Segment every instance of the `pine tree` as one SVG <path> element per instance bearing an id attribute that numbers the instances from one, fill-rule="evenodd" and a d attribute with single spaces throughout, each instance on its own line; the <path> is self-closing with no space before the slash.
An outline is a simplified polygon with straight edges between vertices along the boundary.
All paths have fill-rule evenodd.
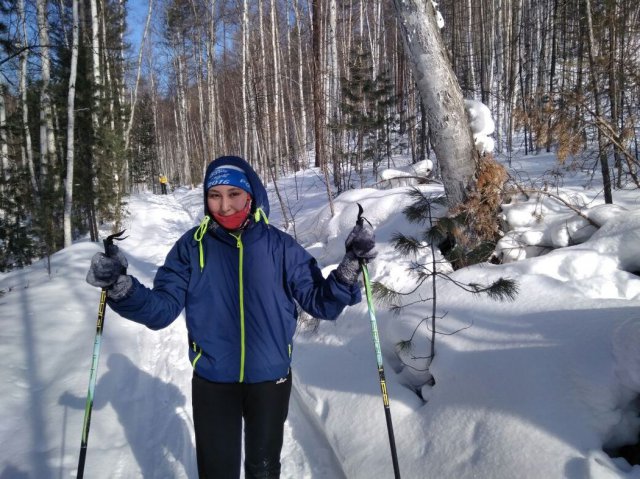
<path id="1" fill-rule="evenodd" d="M 445 315 L 439 314 L 437 303 L 437 290 L 439 281 L 447 281 L 474 295 L 486 295 L 493 300 L 508 301 L 515 299 L 518 293 L 518 285 L 515 280 L 508 278 L 499 278 L 490 284 L 464 283 L 456 280 L 452 274 L 451 263 L 436 253 L 438 246 L 442 247 L 446 238 L 442 233 L 442 223 L 450 220 L 444 216 L 437 218 L 437 208 L 445 209 L 447 205 L 445 198 L 425 195 L 420 189 L 414 188 L 409 194 L 413 202 L 402 210 L 409 222 L 424 225 L 424 229 L 418 237 L 407 236 L 397 232 L 392 239 L 395 249 L 406 256 L 411 255 L 415 257 L 422 249 L 429 252 L 429 260 L 423 263 L 419 262 L 412 262 L 409 272 L 416 280 L 415 288 L 407 292 L 399 292 L 379 283 L 374 283 L 374 293 L 379 300 L 390 305 L 393 312 L 397 313 L 413 304 L 401 305 L 401 297 L 422 291 L 418 303 L 431 302 L 431 314 L 420 321 L 409 338 L 398 343 L 397 350 L 399 358 L 410 357 L 411 367 L 417 369 L 416 362 L 424 361 L 425 365 L 420 371 L 428 372 L 436 353 L 437 322 Z M 428 338 L 431 353 L 425 357 L 415 357 L 412 352 L 418 331 L 423 324 L 427 324 Z M 427 381 L 433 385 L 433 377 Z"/>
<path id="2" fill-rule="evenodd" d="M 152 107 L 152 97 L 146 89 L 141 95 L 138 100 L 131 136 L 130 152 L 131 156 L 131 167 L 130 171 L 132 184 L 137 185 L 146 184 L 148 188 L 153 188 L 157 176 L 160 172 L 157 163 L 157 156 L 155 148 L 156 137 L 154 127 L 154 121 Z"/>
<path id="3" fill-rule="evenodd" d="M 361 173 L 365 163 L 372 163 L 374 176 L 385 157 L 389 160 L 395 148 L 392 141 L 392 134 L 398 130 L 398 123 L 392 113 L 392 109 L 395 104 L 394 87 L 387 72 L 382 72 L 374 78 L 371 56 L 368 52 L 353 51 L 348 76 L 341 79 L 342 104 L 342 120 L 331 127 L 346 132 L 346 144 L 339 146 L 339 153 L 346 161 L 347 166 Z"/>

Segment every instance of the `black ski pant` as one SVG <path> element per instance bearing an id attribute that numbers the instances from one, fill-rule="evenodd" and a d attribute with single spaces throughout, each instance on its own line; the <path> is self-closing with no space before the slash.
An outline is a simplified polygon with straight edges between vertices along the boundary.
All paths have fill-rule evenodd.
<path id="1" fill-rule="evenodd" d="M 287 377 L 279 380 L 253 384 L 239 383 L 213 383 L 194 374 L 192 385 L 192 398 L 198 470 L 200 479 L 239 479 L 240 473 L 242 442 L 242 424 L 244 419 L 245 479 L 265 479 L 280 478 L 280 455 L 283 443 L 284 424 L 287 416 L 292 383 L 290 372 Z"/>

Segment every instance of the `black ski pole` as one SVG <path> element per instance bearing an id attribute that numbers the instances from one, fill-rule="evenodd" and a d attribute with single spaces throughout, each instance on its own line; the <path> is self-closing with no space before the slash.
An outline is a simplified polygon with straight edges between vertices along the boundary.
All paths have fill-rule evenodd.
<path id="1" fill-rule="evenodd" d="M 81 442 L 77 474 L 77 479 L 82 479 L 84 474 L 84 468 L 86 456 L 88 439 L 95 387 L 96 386 L 98 362 L 99 358 L 106 306 L 107 292 L 107 288 L 102 288 L 98 310 L 98 315 L 91 368 L 90 372 L 90 376 L 85 408 Z M 121 237 L 125 230 L 118 233 L 110 235 L 103 241 L 106 256 L 112 255 L 113 240 L 124 240 Z"/>
<path id="2" fill-rule="evenodd" d="M 370 318 L 372 337 L 375 349 L 379 378 L 389 439 L 395 479 L 400 479 L 400 474 L 390 408 L 388 394 L 383 365 L 382 355 L 374 307 L 372 297 L 371 287 L 368 270 L 365 260 L 360 259 L 360 265 L 363 277 L 368 308 Z M 365 219 L 362 215 L 363 213 L 363 208 L 358 202 L 359 211 L 356 225 L 362 226 Z"/>

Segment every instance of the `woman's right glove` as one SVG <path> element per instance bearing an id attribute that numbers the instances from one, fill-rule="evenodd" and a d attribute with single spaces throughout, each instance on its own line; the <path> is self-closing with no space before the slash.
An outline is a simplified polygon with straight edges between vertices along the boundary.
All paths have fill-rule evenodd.
<path id="1" fill-rule="evenodd" d="M 109 298 L 117 301 L 125 297 L 133 285 L 132 278 L 125 273 L 128 266 L 128 262 L 125 256 L 119 250 L 118 246 L 112 245 L 109 248 L 109 255 L 102 253 L 97 253 L 93 256 L 89 270 L 86 279 L 87 283 L 93 286 L 107 289 L 107 295 Z"/>
<path id="2" fill-rule="evenodd" d="M 360 263 L 367 263 L 376 257 L 377 253 L 375 249 L 375 235 L 372 226 L 364 222 L 361 224 L 357 224 L 350 233 L 345 242 L 346 253 L 337 268 L 336 273 L 339 280 L 346 284 L 352 285 L 356 283 L 358 279 L 360 271 Z"/>

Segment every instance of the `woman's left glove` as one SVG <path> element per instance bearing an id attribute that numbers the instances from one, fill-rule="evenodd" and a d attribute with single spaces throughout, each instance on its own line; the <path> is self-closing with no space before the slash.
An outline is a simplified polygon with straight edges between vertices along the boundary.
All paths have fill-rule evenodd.
<path id="1" fill-rule="evenodd" d="M 125 256 L 119 250 L 117 246 L 111 245 L 108 257 L 103 253 L 97 253 L 93 256 L 89 270 L 87 274 L 86 281 L 93 286 L 107 289 L 107 296 L 116 301 L 125 297 L 133 285 L 132 278 L 125 273 L 128 266 L 128 262 Z"/>
<path id="2" fill-rule="evenodd" d="M 346 253 L 341 262 L 338 266 L 336 272 L 338 279 L 344 283 L 351 285 L 357 282 L 360 271 L 360 263 L 367 263 L 377 256 L 377 252 L 375 249 L 375 235 L 372 226 L 364 222 L 355 226 L 348 236 L 345 242 Z"/>

